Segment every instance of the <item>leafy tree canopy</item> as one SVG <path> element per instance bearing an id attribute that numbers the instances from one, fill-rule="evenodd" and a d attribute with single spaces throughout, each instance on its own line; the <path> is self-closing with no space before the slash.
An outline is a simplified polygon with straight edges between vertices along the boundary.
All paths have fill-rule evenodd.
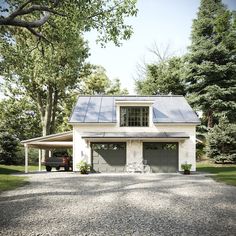
<path id="1" fill-rule="evenodd" d="M 28 97 L 37 108 L 37 112 L 40 116 L 42 131 L 43 135 L 54 133 L 58 124 L 61 120 L 60 114 L 65 103 L 74 91 L 79 88 L 82 76 L 83 78 L 89 69 L 84 60 L 89 56 L 87 43 L 83 40 L 83 33 L 88 31 L 95 30 L 98 32 L 98 39 L 104 46 L 108 41 L 112 41 L 119 46 L 122 39 L 127 39 L 131 36 L 132 30 L 130 26 L 125 23 L 125 18 L 129 16 L 134 16 L 138 12 L 135 6 L 136 2 L 132 0 L 118 1 L 114 0 L 106 1 L 102 0 L 86 1 L 79 1 L 75 0 L 65 1 L 40 1 L 34 0 L 30 1 L 22 0 L 18 1 L 12 0 L 8 0 L 1 8 L 0 24 L 2 24 L 0 31 L 0 47 L 1 55 L 0 68 L 1 74 L 4 78 L 5 94 L 19 98 Z M 27 24 L 34 23 L 48 16 L 45 22 L 39 26 L 27 26 L 14 24 L 15 21 Z M 12 24 L 3 23 L 9 17 Z M 53 43 L 48 45 L 45 41 Z M 39 39 L 35 38 L 35 34 Z"/>
<path id="2" fill-rule="evenodd" d="M 110 86 L 107 91 L 107 94 L 110 95 L 128 95 L 129 93 L 128 89 L 127 88 L 123 88 L 121 87 L 121 83 L 119 79 L 117 77 L 115 80 L 111 81 Z"/>
<path id="3" fill-rule="evenodd" d="M 34 103 L 31 102 L 29 98 L 25 97 L 21 99 L 7 98 L 0 101 L 0 132 L 7 132 L 12 135 L 16 137 L 20 140 L 22 140 L 36 137 L 41 135 L 41 127 L 39 122 L 40 118 L 39 113 L 38 113 Z"/>
<path id="4" fill-rule="evenodd" d="M 169 94 L 170 93 L 180 95 L 185 95 L 185 90 L 184 86 L 185 86 L 183 78 L 183 62 L 182 58 L 176 57 L 172 57 L 172 58 L 164 60 L 154 64 L 148 64 L 146 67 L 146 75 L 145 79 L 140 79 L 136 80 L 135 84 L 137 93 L 143 95 Z"/>
<path id="5" fill-rule="evenodd" d="M 63 21 L 65 22 L 64 33 L 56 36 L 59 37 L 71 31 L 71 22 L 75 25 L 74 29 L 80 32 L 86 32 L 96 29 L 99 34 L 98 40 L 104 45 L 109 41 L 113 41 L 116 45 L 120 45 L 120 40 L 125 39 L 125 40 L 130 38 L 132 31 L 131 26 L 126 24 L 124 20 L 126 17 L 135 16 L 137 13 L 136 0 L 125 0 L 121 1 L 117 0 L 83 0 L 81 1 L 75 0 L 11 0 L 6 0 L 4 4 L 1 5 L 0 10 L 0 21 L 1 31 L 5 36 L 9 36 L 9 34 L 18 32 L 18 28 L 24 28 L 39 38 L 49 42 L 54 42 L 54 39 L 49 31 L 55 30 L 61 25 L 57 22 Z"/>
<path id="6" fill-rule="evenodd" d="M 58 124 L 61 120 L 60 113 L 65 102 L 72 93 L 79 88 L 81 79 L 87 73 L 89 66 L 86 65 L 85 60 L 89 55 L 87 44 L 82 37 L 82 33 L 94 29 L 98 31 L 99 39 L 102 44 L 112 41 L 118 46 L 121 39 L 128 39 L 132 32 L 131 27 L 125 24 L 124 19 L 127 16 L 131 16 L 136 14 L 135 1 L 128 0 L 124 1 L 102 1 L 64 1 L 57 6 L 57 10 L 64 13 L 66 17 L 56 14 L 51 15 L 47 22 L 40 29 L 40 34 L 54 45 L 49 44 L 42 40 L 39 41 L 23 27 L 1 27 L 0 48 L 1 55 L 0 68 L 0 75 L 4 77 L 5 94 L 8 95 L 21 97 L 28 96 L 37 108 L 40 116 L 42 131 L 43 135 L 54 133 Z M 24 14 L 17 16 L 21 20 L 29 22 L 41 17 L 40 11 L 33 11 L 28 14 Z M 19 5 L 26 1 L 7 1 L 9 14 L 15 11 Z M 49 1 L 29 1 L 29 8 L 32 2 L 42 5 Z M 120 83 L 116 83 L 113 87 L 118 85 Z"/>
<path id="7" fill-rule="evenodd" d="M 126 89 L 122 89 L 121 86 L 120 80 L 118 79 L 111 81 L 106 74 L 106 72 L 104 68 L 100 66 L 94 66 L 92 69 L 90 74 L 82 79 L 82 85 L 80 91 L 81 94 L 92 95 L 106 94 L 109 95 L 121 95 L 128 94 L 128 90 Z"/>
<path id="8" fill-rule="evenodd" d="M 46 44 L 39 44 L 40 50 L 34 50 L 35 46 L 37 43 L 35 37 L 22 29 L 21 34 L 16 34 L 13 41 L 6 40 L 2 39 L 0 46 L 2 59 L 0 63 L 1 70 L 1 74 L 4 78 L 6 95 L 17 96 L 21 98 L 25 96 L 30 97 L 32 101 L 38 109 L 40 116 L 41 124 L 44 135 L 55 132 L 56 118 L 58 111 L 58 107 L 61 101 L 67 96 L 69 96 L 71 90 L 76 88 L 78 84 L 80 76 L 84 68 L 84 61 L 88 56 L 88 49 L 83 39 L 78 31 L 74 30 L 72 21 L 70 26 L 71 30 L 67 34 L 63 34 L 64 28 L 67 24 L 62 20 L 59 21 L 57 30 L 49 30 L 51 37 L 56 39 L 54 42 L 53 48 Z M 63 35 L 60 37 L 57 35 Z"/>

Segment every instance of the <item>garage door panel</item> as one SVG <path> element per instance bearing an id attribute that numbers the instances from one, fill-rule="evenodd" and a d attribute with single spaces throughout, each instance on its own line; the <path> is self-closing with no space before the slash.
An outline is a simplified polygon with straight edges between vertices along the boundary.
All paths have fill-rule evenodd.
<path id="1" fill-rule="evenodd" d="M 125 168 L 126 162 L 126 143 L 92 143 L 91 147 L 92 149 L 92 156 L 93 170 L 97 172 L 123 172 Z"/>
<path id="2" fill-rule="evenodd" d="M 155 143 L 143 143 L 143 160 L 147 160 L 147 164 L 151 167 L 152 172 L 176 172 L 178 169 L 178 144 L 176 143 L 162 143 L 159 142 Z"/>
<path id="3" fill-rule="evenodd" d="M 112 166 L 113 165 L 120 165 L 125 164 L 126 160 L 125 154 L 125 150 L 119 150 L 115 151 L 111 150 L 100 150 L 96 153 L 99 153 L 99 158 L 101 162 L 100 163 L 107 164 Z"/>

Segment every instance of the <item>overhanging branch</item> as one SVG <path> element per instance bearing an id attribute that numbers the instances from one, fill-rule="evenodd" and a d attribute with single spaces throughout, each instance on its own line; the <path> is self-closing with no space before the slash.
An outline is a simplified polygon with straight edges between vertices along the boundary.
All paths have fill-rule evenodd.
<path id="1" fill-rule="evenodd" d="M 49 6 L 37 5 L 33 5 L 31 4 L 35 1 L 33 0 L 29 0 L 24 3 L 17 9 L 8 16 L 6 17 L 1 17 L 0 20 L 0 25 L 23 27 L 27 29 L 33 34 L 40 38 L 46 38 L 42 36 L 43 35 L 32 28 L 37 28 L 43 25 L 47 22 L 51 15 L 51 14 L 56 15 L 65 16 L 65 14 L 59 12 L 54 9 L 58 6 L 60 0 L 57 0 L 51 1 L 53 5 Z M 17 18 L 20 16 L 27 15 L 32 13 L 36 11 L 40 12 L 42 13 L 42 17 L 40 19 L 32 21 L 27 21 Z M 30 4 L 32 5 L 28 7 L 29 8 L 25 8 Z"/>

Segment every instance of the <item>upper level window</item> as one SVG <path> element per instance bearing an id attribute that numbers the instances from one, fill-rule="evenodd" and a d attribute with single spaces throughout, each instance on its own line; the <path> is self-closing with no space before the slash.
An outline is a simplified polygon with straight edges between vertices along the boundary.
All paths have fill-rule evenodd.
<path id="1" fill-rule="evenodd" d="M 142 107 L 136 106 L 138 107 L 120 107 L 120 126 L 125 127 L 123 126 L 140 127 L 147 127 L 149 123 L 149 107 Z"/>

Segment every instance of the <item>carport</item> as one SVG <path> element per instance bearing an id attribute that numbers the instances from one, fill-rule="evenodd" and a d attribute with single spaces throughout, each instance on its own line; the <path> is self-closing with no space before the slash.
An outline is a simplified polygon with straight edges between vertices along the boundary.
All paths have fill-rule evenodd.
<path id="1" fill-rule="evenodd" d="M 73 135 L 72 131 L 68 131 L 68 132 L 59 133 L 35 138 L 26 140 L 24 140 L 21 142 L 24 146 L 25 150 L 25 173 L 28 173 L 28 162 L 29 156 L 28 151 L 29 153 L 29 148 L 35 148 L 39 150 L 39 159 L 38 163 L 39 171 L 41 171 L 42 155 L 42 151 L 45 150 L 49 150 L 49 156 L 51 155 L 51 151 L 50 150 L 57 148 L 72 148 L 73 146 Z"/>

